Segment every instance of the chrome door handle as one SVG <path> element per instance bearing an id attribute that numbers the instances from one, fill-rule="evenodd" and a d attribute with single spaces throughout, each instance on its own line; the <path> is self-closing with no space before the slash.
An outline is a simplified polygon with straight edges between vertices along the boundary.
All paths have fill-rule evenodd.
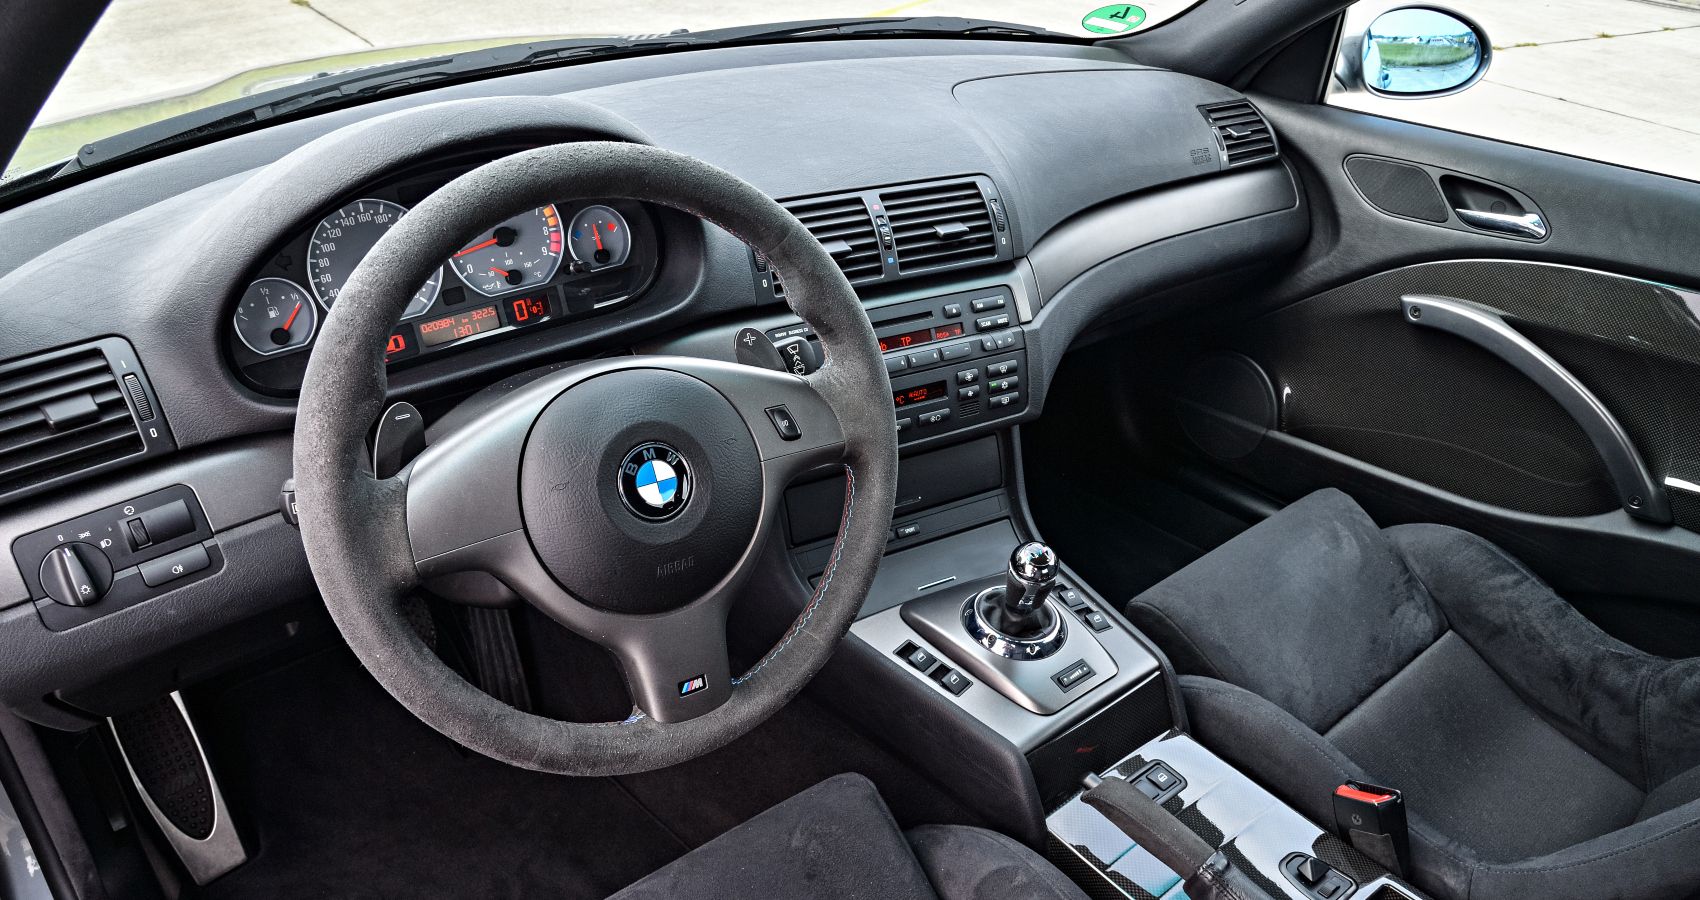
<path id="1" fill-rule="evenodd" d="M 1543 218 L 1537 213 L 1525 213 L 1520 215 L 1486 212 L 1463 208 L 1455 208 L 1454 212 L 1463 223 L 1479 230 L 1538 240 L 1543 239 L 1549 234 L 1549 229 Z"/>

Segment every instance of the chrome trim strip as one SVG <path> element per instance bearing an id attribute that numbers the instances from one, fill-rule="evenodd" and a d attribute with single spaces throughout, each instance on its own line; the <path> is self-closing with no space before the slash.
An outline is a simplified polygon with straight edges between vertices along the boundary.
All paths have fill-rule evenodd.
<path id="1" fill-rule="evenodd" d="M 1663 480 L 1663 483 L 1666 487 L 1700 495 L 1700 485 L 1690 481 L 1672 476 L 1666 475 Z"/>
<path id="2" fill-rule="evenodd" d="M 1667 496 L 1653 478 L 1626 431 L 1597 396 L 1552 357 L 1509 325 L 1498 311 L 1461 300 L 1429 295 L 1405 295 L 1401 300 L 1401 312 L 1408 323 L 1451 333 L 1487 350 L 1517 369 L 1552 397 L 1582 428 L 1604 463 L 1623 509 L 1633 517 L 1661 525 L 1673 522 Z"/>

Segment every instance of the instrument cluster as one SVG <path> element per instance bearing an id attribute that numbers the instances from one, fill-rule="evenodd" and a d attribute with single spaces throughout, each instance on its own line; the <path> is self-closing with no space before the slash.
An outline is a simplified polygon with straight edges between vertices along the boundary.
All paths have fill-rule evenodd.
<path id="1" fill-rule="evenodd" d="M 403 366 L 473 341 L 592 316 L 636 299 L 652 280 L 658 266 L 657 230 L 652 216 L 642 203 L 595 199 L 548 204 L 522 213 L 469 240 L 416 290 L 385 350 L 388 365 Z M 255 272 L 230 312 L 229 350 L 238 369 L 255 387 L 279 393 L 298 389 L 318 331 L 346 281 L 372 246 L 416 204 L 462 170 L 413 176 L 367 190 L 306 225 Z"/>

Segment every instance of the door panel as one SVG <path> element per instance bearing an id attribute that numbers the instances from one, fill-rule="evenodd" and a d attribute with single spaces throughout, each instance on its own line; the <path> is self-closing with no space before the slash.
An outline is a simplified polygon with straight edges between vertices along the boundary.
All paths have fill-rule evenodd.
<path id="1" fill-rule="evenodd" d="M 1185 338 L 1158 338 L 1186 442 L 1217 465 L 1284 501 L 1326 484 L 1346 488 L 1383 523 L 1436 521 L 1480 532 L 1522 558 L 1561 592 L 1587 597 L 1591 616 L 1631 621 L 1638 606 L 1700 626 L 1700 487 L 1700 445 L 1700 294 L 1671 285 L 1700 287 L 1700 184 L 1329 107 L 1254 97 L 1273 123 L 1316 211 L 1311 243 L 1284 277 L 1249 301 L 1254 311 L 1238 324 L 1192 322 Z M 1589 436 L 1547 391 L 1501 358 L 1463 338 L 1405 320 L 1400 299 L 1407 294 L 1439 295 L 1489 308 L 1581 382 L 1616 419 L 1670 503 L 1675 524 L 1662 526 L 1631 517 Z M 1208 361 L 1229 353 L 1257 364 L 1277 398 L 1272 420 L 1247 422 L 1232 398 L 1258 395 L 1257 378 L 1226 388 Z M 1461 223 L 1452 208 L 1462 203 L 1515 214 L 1537 212 L 1550 234 L 1496 236 Z M 1262 439 L 1201 441 L 1192 410 L 1211 408 Z M 1414 171 L 1355 163 L 1359 180 L 1377 178 L 1373 205 L 1348 171 L 1349 161 L 1373 157 L 1413 164 Z"/>

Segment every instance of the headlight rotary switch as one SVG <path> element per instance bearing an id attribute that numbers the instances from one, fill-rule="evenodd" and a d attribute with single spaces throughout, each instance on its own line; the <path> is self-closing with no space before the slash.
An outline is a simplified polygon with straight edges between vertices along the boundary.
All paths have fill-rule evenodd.
<path id="1" fill-rule="evenodd" d="M 111 563 L 99 548 L 85 542 L 70 542 L 53 548 L 43 560 L 40 571 L 40 581 L 45 592 L 58 603 L 71 606 L 87 606 L 99 600 L 111 586 L 113 575 Z"/>

